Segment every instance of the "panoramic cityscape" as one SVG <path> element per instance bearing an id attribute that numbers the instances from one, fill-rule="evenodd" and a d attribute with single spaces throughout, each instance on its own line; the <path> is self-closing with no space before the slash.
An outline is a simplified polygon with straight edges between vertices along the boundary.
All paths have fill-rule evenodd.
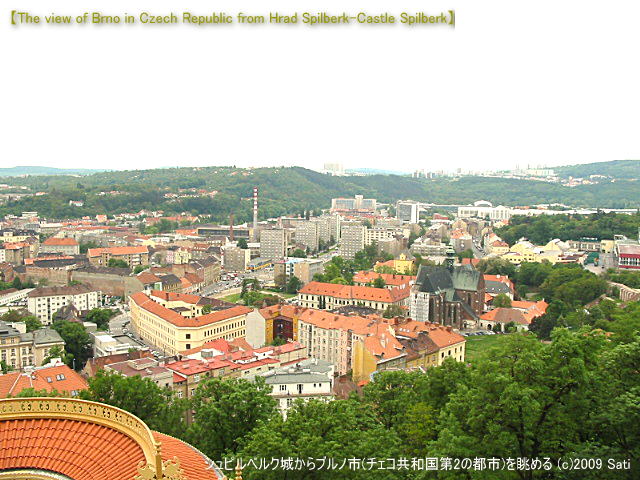
<path id="1" fill-rule="evenodd" d="M 339 163 L 327 164 L 321 173 L 299 167 L 244 168 L 212 167 L 117 171 L 59 171 L 26 167 L 7 169 L 0 181 L 0 390 L 0 478 L 201 479 L 409 479 L 448 478 L 527 479 L 639 479 L 640 431 L 640 200 L 640 161 L 628 160 L 550 168 L 536 167 L 488 174 L 418 170 L 402 175 L 347 170 Z M 67 441 L 77 450 L 93 443 L 92 453 L 66 459 Z"/>

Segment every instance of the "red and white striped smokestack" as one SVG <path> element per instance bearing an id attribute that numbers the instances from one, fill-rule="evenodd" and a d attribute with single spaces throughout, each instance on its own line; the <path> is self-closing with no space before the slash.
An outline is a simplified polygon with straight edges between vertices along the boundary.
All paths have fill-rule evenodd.
<path id="1" fill-rule="evenodd" d="M 253 191 L 253 237 L 254 241 L 258 240 L 257 230 L 258 222 L 258 188 L 254 186 Z"/>

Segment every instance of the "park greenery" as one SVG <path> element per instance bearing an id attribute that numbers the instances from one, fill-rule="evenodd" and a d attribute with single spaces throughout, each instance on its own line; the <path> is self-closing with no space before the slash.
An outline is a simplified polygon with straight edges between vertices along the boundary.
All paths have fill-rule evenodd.
<path id="1" fill-rule="evenodd" d="M 339 256 L 333 257 L 325 266 L 323 274 L 315 274 L 313 279 L 320 282 L 349 285 L 353 285 L 353 276 L 357 271 L 366 270 L 370 270 L 378 262 L 383 262 L 393 259 L 392 255 L 378 252 L 377 244 L 375 242 L 370 245 L 365 246 L 363 250 L 356 252 L 352 261 Z"/>
<path id="2" fill-rule="evenodd" d="M 636 289 L 640 288 L 640 272 L 634 271 L 626 271 L 610 269 L 611 270 L 607 271 L 605 277 L 609 280 L 613 282 L 622 284 L 632 288 Z"/>
<path id="3" fill-rule="evenodd" d="M 513 216 L 506 226 L 496 229 L 496 234 L 511 246 L 521 238 L 526 238 L 535 244 L 545 244 L 551 240 L 557 238 L 564 241 L 569 240 L 578 240 L 582 238 L 594 238 L 598 240 L 613 239 L 615 235 L 621 234 L 631 238 L 636 238 L 640 227 L 640 212 L 630 215 L 626 214 L 606 213 L 600 213 L 586 215 L 561 215 Z"/>

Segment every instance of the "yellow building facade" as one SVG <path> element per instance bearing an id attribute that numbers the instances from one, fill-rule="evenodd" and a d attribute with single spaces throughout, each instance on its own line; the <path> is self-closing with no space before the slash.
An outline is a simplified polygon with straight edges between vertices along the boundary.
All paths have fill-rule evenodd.
<path id="1" fill-rule="evenodd" d="M 162 292 L 153 290 L 149 296 L 141 292 L 132 295 L 129 299 L 131 323 L 138 335 L 146 342 L 171 355 L 201 346 L 209 341 L 221 338 L 228 340 L 246 336 L 246 317 L 252 310 L 246 306 L 235 305 L 208 313 L 202 313 L 207 303 L 199 296 L 172 292 Z"/>

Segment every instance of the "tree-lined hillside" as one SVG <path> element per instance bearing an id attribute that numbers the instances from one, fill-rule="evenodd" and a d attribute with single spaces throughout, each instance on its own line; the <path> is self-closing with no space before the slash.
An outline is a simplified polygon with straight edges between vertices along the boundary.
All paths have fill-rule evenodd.
<path id="1" fill-rule="evenodd" d="M 11 214 L 34 210 L 47 217 L 74 217 L 104 213 L 111 214 L 148 209 L 161 209 L 168 213 L 211 214 L 213 220 L 224 220 L 233 211 L 238 221 L 247 221 L 251 215 L 251 196 L 254 185 L 260 189 L 261 218 L 329 207 L 331 198 L 360 194 L 386 203 L 402 199 L 409 199 L 440 204 L 470 204 L 479 199 L 489 200 L 496 205 L 528 205 L 544 203 L 561 203 L 575 206 L 596 207 L 636 208 L 640 206 L 640 190 L 634 180 L 606 180 L 601 183 L 570 188 L 554 183 L 518 179 L 483 177 L 442 177 L 431 179 L 417 179 L 406 176 L 382 175 L 339 177 L 330 176 L 300 167 L 280 167 L 249 169 L 230 167 L 179 168 L 102 172 L 80 177 L 68 175 L 13 177 L 1 181 L 14 185 L 25 185 L 33 192 L 45 192 L 47 195 L 29 196 L 0 206 L 0 215 Z M 69 205 L 69 200 L 85 202 L 81 208 Z M 181 198 L 166 198 L 169 193 L 182 193 Z"/>

